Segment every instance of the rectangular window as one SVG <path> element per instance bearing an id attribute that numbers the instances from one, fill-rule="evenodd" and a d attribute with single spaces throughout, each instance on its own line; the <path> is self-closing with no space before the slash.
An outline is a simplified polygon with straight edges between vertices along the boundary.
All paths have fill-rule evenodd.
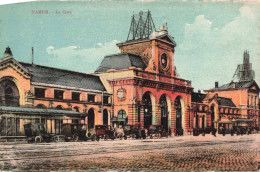
<path id="1" fill-rule="evenodd" d="M 34 92 L 35 90 L 35 97 L 40 98 L 44 98 L 45 96 L 45 89 L 41 88 L 35 88 Z"/>
<path id="2" fill-rule="evenodd" d="M 247 107 L 249 107 L 249 103 L 250 97 L 248 94 L 247 105 Z"/>
<path id="3" fill-rule="evenodd" d="M 63 95 L 64 91 L 58 90 L 54 90 L 54 98 L 57 99 L 63 99 Z"/>
<path id="4" fill-rule="evenodd" d="M 76 92 L 72 92 L 72 100 L 76 101 L 80 101 L 80 93 Z"/>
<path id="5" fill-rule="evenodd" d="M 140 122 L 141 112 L 141 106 L 138 106 L 138 122 Z"/>
<path id="6" fill-rule="evenodd" d="M 109 96 L 103 96 L 103 104 L 108 104 L 109 102 Z"/>
<path id="7" fill-rule="evenodd" d="M 88 102 L 95 102 L 95 95 L 88 95 Z"/>

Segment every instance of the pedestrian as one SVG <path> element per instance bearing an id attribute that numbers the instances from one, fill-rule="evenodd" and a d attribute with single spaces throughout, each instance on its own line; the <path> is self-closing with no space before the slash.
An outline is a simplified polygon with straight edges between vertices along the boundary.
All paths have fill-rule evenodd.
<path id="1" fill-rule="evenodd" d="M 224 137 L 226 133 L 226 128 L 224 127 L 223 126 L 222 133 Z"/>
<path id="2" fill-rule="evenodd" d="M 213 134 L 216 138 L 216 129 L 214 127 L 212 130 L 212 136 Z"/>
<path id="3" fill-rule="evenodd" d="M 235 135 L 234 134 L 234 130 L 232 126 L 231 132 L 231 136 Z"/>
<path id="4" fill-rule="evenodd" d="M 202 136 L 205 136 L 205 128 L 203 128 L 202 131 Z"/>
<path id="5" fill-rule="evenodd" d="M 237 127 L 237 137 L 240 133 L 240 129 L 241 128 Z"/>

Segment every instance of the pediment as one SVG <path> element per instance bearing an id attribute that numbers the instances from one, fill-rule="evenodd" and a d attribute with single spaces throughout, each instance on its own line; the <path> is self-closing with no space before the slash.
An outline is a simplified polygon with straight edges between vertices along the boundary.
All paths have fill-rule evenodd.
<path id="1" fill-rule="evenodd" d="M 29 71 L 13 58 L 11 57 L 7 57 L 5 58 L 0 60 L 0 71 L 7 70 L 5 69 L 11 68 L 15 71 L 21 75 L 25 78 L 30 78 L 31 74 L 31 72 Z"/>
<path id="2" fill-rule="evenodd" d="M 176 44 L 172 37 L 167 34 L 166 34 L 156 37 L 160 40 L 165 41 L 167 42 L 175 45 Z"/>

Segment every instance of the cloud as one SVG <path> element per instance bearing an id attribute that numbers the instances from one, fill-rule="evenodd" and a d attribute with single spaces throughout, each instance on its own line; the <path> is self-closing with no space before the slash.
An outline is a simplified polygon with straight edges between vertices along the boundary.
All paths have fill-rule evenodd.
<path id="1" fill-rule="evenodd" d="M 119 51 L 117 46 L 115 45 L 120 41 L 114 40 L 113 41 L 104 43 L 98 43 L 93 46 L 95 47 L 89 48 L 80 48 L 80 46 L 69 46 L 57 49 L 54 49 L 56 48 L 52 46 L 46 47 L 46 51 L 50 56 L 46 62 L 53 65 L 51 66 L 54 67 L 72 70 L 77 71 L 90 73 L 94 72 L 105 56 L 111 54 L 118 53 Z"/>
<path id="2" fill-rule="evenodd" d="M 221 28 L 212 27 L 212 21 L 208 20 L 206 16 L 202 15 L 196 16 L 193 23 L 189 24 L 187 23 L 184 27 L 184 40 L 176 49 L 175 58 L 177 69 L 181 77 L 194 81 L 193 86 L 197 89 L 207 89 L 212 87 L 215 81 L 220 81 L 220 84 L 224 84 L 231 81 L 234 73 L 238 64 L 241 64 L 243 60 L 243 54 L 244 50 L 250 50 L 250 62 L 254 61 L 253 68 L 256 74 L 256 79 L 259 84 L 260 80 L 260 70 L 258 67 L 260 62 L 259 55 L 259 31 L 257 18 L 250 7 L 244 6 L 239 9 L 239 15 L 230 22 Z M 182 68 L 178 68 L 179 65 Z M 201 83 L 202 79 L 204 83 Z"/>

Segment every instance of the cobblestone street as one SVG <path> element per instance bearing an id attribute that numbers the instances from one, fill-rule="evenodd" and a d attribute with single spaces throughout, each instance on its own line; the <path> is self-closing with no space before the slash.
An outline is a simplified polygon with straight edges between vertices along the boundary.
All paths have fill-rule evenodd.
<path id="1" fill-rule="evenodd" d="M 135 171 L 139 170 L 152 171 L 179 170 L 198 170 L 202 171 L 209 170 L 226 171 L 230 170 L 243 171 L 254 171 L 259 169 L 260 157 L 259 159 L 260 151 L 259 152 L 260 139 L 259 134 L 252 134 L 254 135 L 232 136 L 228 135 L 224 137 L 220 135 L 216 137 L 209 135 L 205 137 L 201 136 L 197 137 L 192 136 L 174 137 L 157 139 L 135 140 L 130 139 L 126 140 L 105 141 L 93 142 L 68 142 L 32 144 L 28 144 L 24 142 L 16 143 L 1 143 L 0 148 L 0 170 L 30 171 L 28 170 L 85 170 L 89 171 L 112 170 L 130 170 Z"/>

